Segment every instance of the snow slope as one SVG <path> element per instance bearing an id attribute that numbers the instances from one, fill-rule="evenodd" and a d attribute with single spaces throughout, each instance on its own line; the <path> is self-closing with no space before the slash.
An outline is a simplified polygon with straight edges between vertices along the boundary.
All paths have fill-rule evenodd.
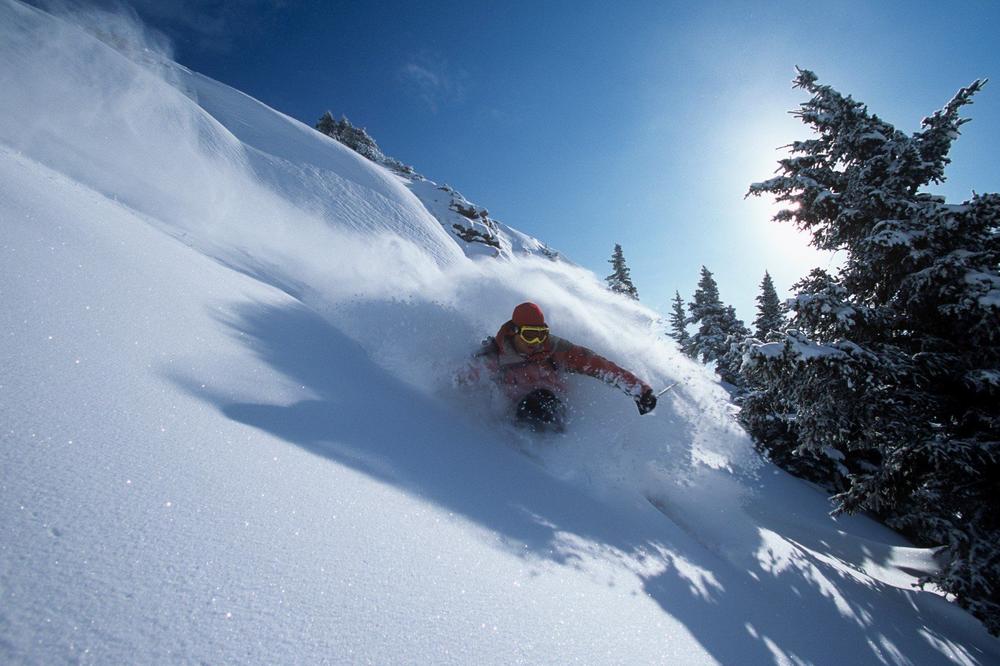
<path id="1" fill-rule="evenodd" d="M 824 495 L 757 458 L 711 373 L 679 356 L 658 334 L 655 313 L 606 293 L 596 277 L 570 265 L 532 256 L 470 259 L 405 180 L 237 91 L 172 64 L 128 19 L 102 14 L 59 19 L 10 0 L 0 2 L 0 398 L 0 662 L 495 663 L 986 664 L 1000 662 L 1000 649 L 973 619 L 933 592 L 911 589 L 916 573 L 934 566 L 931 556 L 863 517 L 831 519 Z M 574 420 L 567 435 L 532 440 L 505 426 L 502 405 L 488 386 L 455 388 L 450 379 L 482 337 L 504 321 L 515 303 L 529 298 L 541 304 L 560 333 L 623 363 L 658 386 L 682 379 L 653 414 L 640 418 L 628 398 L 591 379 L 573 378 Z"/>

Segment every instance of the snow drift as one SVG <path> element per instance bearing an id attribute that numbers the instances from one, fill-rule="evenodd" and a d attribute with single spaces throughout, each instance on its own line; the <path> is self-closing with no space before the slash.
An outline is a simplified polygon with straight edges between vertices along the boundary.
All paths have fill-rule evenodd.
<path id="1" fill-rule="evenodd" d="M 179 66 L 130 18 L 97 13 L 58 18 L 10 0 L 0 2 L 0 334 L 0 659 L 8 663 L 76 661 L 786 663 L 991 663 L 1000 651 L 974 620 L 933 592 L 911 589 L 914 573 L 933 566 L 932 556 L 863 517 L 831 519 L 824 495 L 758 459 L 711 372 L 681 357 L 662 336 L 656 313 L 607 292 L 595 276 L 566 262 L 515 251 L 502 260 L 467 253 L 427 201 L 426 190 L 239 92 Z M 512 433 L 489 386 L 455 389 L 452 374 L 522 299 L 540 303 L 559 334 L 610 357 L 659 387 L 680 380 L 653 415 L 639 418 L 630 399 L 593 380 L 574 377 L 572 421 L 568 435 L 537 440 Z M 517 248 L 541 247 L 519 234 Z"/>

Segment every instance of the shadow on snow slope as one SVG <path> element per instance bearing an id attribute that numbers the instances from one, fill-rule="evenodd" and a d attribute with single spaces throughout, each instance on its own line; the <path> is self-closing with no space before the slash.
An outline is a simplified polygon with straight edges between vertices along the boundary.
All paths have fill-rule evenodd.
<path id="1" fill-rule="evenodd" d="M 760 537 L 760 566 L 741 566 L 698 544 L 695 529 L 683 530 L 643 502 L 604 502 L 549 476 L 503 444 L 503 437 L 454 409 L 406 385 L 375 364 L 358 344 L 304 306 L 280 307 L 262 305 L 245 309 L 238 319 L 221 322 L 276 370 L 318 396 L 289 405 L 234 403 L 221 393 L 207 395 L 196 378 L 173 378 L 193 395 L 209 400 L 227 416 L 437 504 L 501 535 L 513 554 L 585 569 L 592 557 L 615 562 L 641 579 L 644 591 L 685 628 L 721 663 L 915 664 L 940 663 L 987 663 L 991 657 L 955 642 L 937 630 L 943 610 L 960 628 L 969 625 L 962 611 L 933 596 L 855 577 L 829 562 L 836 559 L 795 543 L 783 553 L 768 549 Z M 741 531 L 758 530 L 756 525 L 743 525 Z"/>

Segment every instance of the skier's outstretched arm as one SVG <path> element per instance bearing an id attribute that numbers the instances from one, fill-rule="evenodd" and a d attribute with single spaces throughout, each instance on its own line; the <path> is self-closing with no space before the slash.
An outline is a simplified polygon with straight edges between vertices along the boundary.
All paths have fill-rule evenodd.
<path id="1" fill-rule="evenodd" d="M 620 389 L 635 400 L 640 414 L 645 414 L 655 408 L 657 399 L 651 387 L 632 373 L 622 368 L 613 362 L 587 348 L 576 345 L 560 339 L 556 342 L 553 357 L 558 365 L 568 371 L 594 377 Z"/>

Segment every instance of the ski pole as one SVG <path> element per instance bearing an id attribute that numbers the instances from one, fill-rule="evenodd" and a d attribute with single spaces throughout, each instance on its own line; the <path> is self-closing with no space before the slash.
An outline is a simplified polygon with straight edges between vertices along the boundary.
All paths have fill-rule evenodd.
<path id="1" fill-rule="evenodd" d="M 675 387 L 681 382 L 678 381 L 671 384 L 657 393 L 656 396 L 658 398 Z"/>

